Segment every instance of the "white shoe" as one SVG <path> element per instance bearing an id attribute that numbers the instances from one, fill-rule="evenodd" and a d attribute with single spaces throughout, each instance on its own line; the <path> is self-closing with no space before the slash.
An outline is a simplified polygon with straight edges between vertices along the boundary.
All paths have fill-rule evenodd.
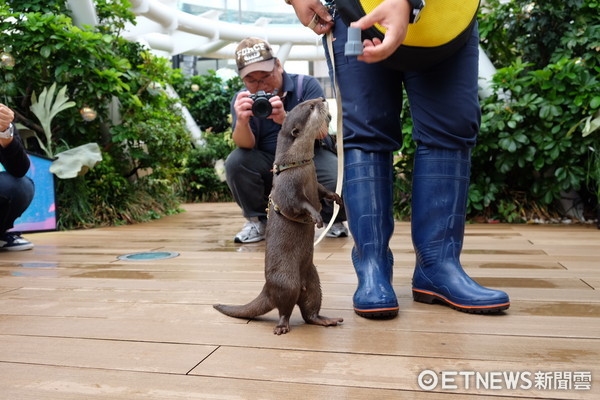
<path id="1" fill-rule="evenodd" d="M 243 228 L 234 238 L 234 243 L 252 243 L 261 241 L 265 239 L 266 224 L 258 220 L 258 218 L 250 218 L 246 223 Z"/>
<path id="2" fill-rule="evenodd" d="M 7 232 L 0 236 L 0 251 L 20 251 L 32 249 L 34 246 L 34 244 L 25 239 L 21 236 L 19 232 Z"/>
<path id="3" fill-rule="evenodd" d="M 345 226 L 342 222 L 338 222 L 333 224 L 328 232 L 327 231 L 326 237 L 335 238 L 343 237 L 347 237 L 348 236 L 348 232 L 346 227 Z"/>

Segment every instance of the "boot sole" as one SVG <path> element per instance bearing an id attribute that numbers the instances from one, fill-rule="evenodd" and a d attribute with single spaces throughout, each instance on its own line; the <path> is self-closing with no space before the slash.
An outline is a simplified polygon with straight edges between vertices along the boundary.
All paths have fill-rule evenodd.
<path id="1" fill-rule="evenodd" d="M 399 306 L 394 308 L 376 309 L 360 309 L 354 308 L 355 313 L 360 316 L 365 318 L 372 319 L 391 319 L 395 318 L 398 314 Z"/>
<path id="2" fill-rule="evenodd" d="M 485 306 L 466 306 L 455 303 L 440 295 L 432 292 L 415 289 L 412 289 L 413 293 L 413 299 L 418 302 L 430 304 L 437 302 L 444 304 L 458 311 L 475 314 L 483 314 L 498 313 L 507 309 L 510 307 L 510 302 Z"/>

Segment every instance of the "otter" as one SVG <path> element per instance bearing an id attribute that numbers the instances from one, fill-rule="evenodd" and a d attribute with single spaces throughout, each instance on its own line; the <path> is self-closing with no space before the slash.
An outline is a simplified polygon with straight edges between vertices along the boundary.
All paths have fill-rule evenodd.
<path id="1" fill-rule="evenodd" d="M 273 172 L 273 185 L 269 198 L 268 217 L 266 229 L 265 266 L 265 283 L 261 292 L 256 298 L 246 305 L 227 305 L 217 304 L 213 307 L 224 314 L 232 317 L 252 319 L 277 308 L 279 312 L 279 320 L 273 331 L 276 336 L 290 332 L 289 320 L 296 303 L 299 307 L 303 318 L 307 323 L 325 326 L 334 326 L 344 321 L 342 318 L 330 318 L 319 315 L 322 298 L 319 276 L 313 261 L 315 226 L 321 228 L 323 224 L 320 199 L 326 198 L 343 205 L 339 195 L 328 190 L 317 182 L 316 170 L 313 161 L 315 139 L 322 139 L 327 135 L 330 118 L 324 98 L 317 98 L 300 103 L 288 113 L 278 135 Z"/>

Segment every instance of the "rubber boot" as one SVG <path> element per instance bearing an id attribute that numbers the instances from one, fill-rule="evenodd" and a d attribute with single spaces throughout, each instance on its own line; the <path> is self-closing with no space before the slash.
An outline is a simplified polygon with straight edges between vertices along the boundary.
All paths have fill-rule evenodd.
<path id="1" fill-rule="evenodd" d="M 472 313 L 491 313 L 508 309 L 510 305 L 509 297 L 505 292 L 486 288 L 479 285 L 464 272 L 459 259 L 463 244 L 467 199 L 470 174 L 470 150 L 451 150 L 427 147 L 419 144 L 415 156 L 412 193 L 412 237 L 417 259 L 413 279 L 413 298 L 417 301 L 427 303 L 440 302 L 460 311 Z"/>
<path id="2" fill-rule="evenodd" d="M 352 252 L 352 259 L 358 278 L 358 287 L 353 297 L 353 304 L 355 312 L 362 317 L 386 319 L 395 317 L 398 313 L 398 301 L 392 286 L 393 274 L 393 257 L 388 245 L 394 228 L 393 211 L 392 153 L 367 152 L 357 149 L 345 150 L 345 176 L 343 192 L 348 225 L 355 242 Z"/>

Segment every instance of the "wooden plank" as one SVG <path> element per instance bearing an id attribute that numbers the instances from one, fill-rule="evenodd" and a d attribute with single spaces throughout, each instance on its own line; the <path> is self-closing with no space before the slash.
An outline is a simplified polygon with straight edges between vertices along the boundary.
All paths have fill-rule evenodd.
<path id="1" fill-rule="evenodd" d="M 0 386 L 3 398 L 25 400 L 107 400 L 200 400 L 213 399 L 246 400 L 261 400 L 284 399 L 290 400 L 327 399 L 363 400 L 367 399 L 388 400 L 474 400 L 473 396 L 467 396 L 459 394 L 363 388 L 359 387 L 347 387 L 278 382 L 271 380 L 246 380 L 205 376 L 130 372 L 123 371 L 71 368 L 47 366 L 0 363 Z M 515 397 L 494 396 L 491 400 L 509 400 Z M 533 399 L 533 397 L 522 397 L 523 400 Z"/>
<path id="2" fill-rule="evenodd" d="M 16 288 L 3 294 L 2 296 L 17 296 L 18 288 L 43 301 L 47 291 L 57 291 L 57 293 L 71 293 L 75 296 L 81 295 L 83 299 L 94 297 L 101 303 L 105 298 L 111 301 L 145 301 L 146 296 L 159 296 L 163 302 L 180 303 L 195 303 L 212 304 L 216 302 L 241 301 L 256 295 L 264 283 L 263 281 L 240 282 L 180 281 L 136 280 L 118 279 L 106 280 L 81 278 L 76 280 L 60 278 L 54 279 L 36 279 L 35 286 L 31 286 L 32 278 L 16 277 L 10 279 Z M 559 289 L 555 288 L 526 288 L 512 287 L 507 290 L 514 306 L 521 302 L 555 301 L 600 303 L 600 292 L 589 287 L 585 289 L 579 288 Z M 324 296 L 334 302 L 331 307 L 340 308 L 351 308 L 351 297 L 357 287 L 355 283 L 347 284 L 323 283 Z M 401 299 L 412 299 L 411 287 L 403 285 L 394 285 L 397 296 Z M 94 293 L 97 289 L 101 293 Z M 406 304 L 413 304 L 412 300 Z"/>
<path id="3" fill-rule="evenodd" d="M 152 372 L 185 374 L 217 348 L 215 346 L 129 341 L 99 340 L 76 338 L 31 336 L 0 335 L 0 362 L 6 362 L 87 368 L 95 368 L 144 372 Z"/>
<path id="4" fill-rule="evenodd" d="M 422 390 L 416 380 L 423 370 L 431 370 L 437 373 L 443 371 L 470 372 L 484 374 L 488 372 L 501 372 L 528 373 L 532 380 L 538 371 L 546 372 L 563 371 L 574 372 L 573 365 L 556 363 L 549 367 L 526 361 L 518 363 L 498 362 L 491 366 L 487 363 L 476 360 L 429 359 L 421 357 L 405 357 L 362 355 L 342 353 L 310 353 L 285 350 L 221 347 L 206 360 L 191 371 L 192 375 L 231 377 L 242 379 L 260 380 L 265 377 L 278 382 L 304 383 L 332 386 L 349 386 L 416 391 Z M 538 398 L 589 399 L 600 394 L 600 390 L 594 387 L 587 391 L 542 390 L 534 388 L 520 389 L 521 384 L 527 388 L 528 382 L 520 381 L 513 387 L 508 387 L 511 383 L 497 382 L 498 389 L 490 389 L 490 384 L 482 385 L 478 389 L 472 380 L 469 389 L 462 383 L 452 393 L 505 395 L 518 396 L 534 396 Z M 593 376 L 600 373 L 600 367 L 592 366 L 588 372 Z M 463 382 L 457 379 L 455 383 Z"/>
<path id="5" fill-rule="evenodd" d="M 490 319 L 478 316 L 431 313 L 403 313 L 395 320 L 375 323 L 358 317 L 352 311 L 336 310 L 323 310 L 323 315 L 344 317 L 344 324 L 338 327 L 326 328 L 304 324 L 297 310 L 292 316 L 291 325 L 294 335 L 280 341 L 296 340 L 299 331 L 306 331 L 308 336 L 303 339 L 309 341 L 305 348 L 314 340 L 327 348 L 334 342 L 341 346 L 356 342 L 352 347 L 355 351 L 368 352 L 373 346 L 364 340 L 365 336 L 374 341 L 379 341 L 375 347 L 385 354 L 385 348 L 382 344 L 397 340 L 399 344 L 420 342 L 423 335 L 427 333 L 434 335 L 458 335 L 456 344 L 466 340 L 462 335 L 479 335 L 481 344 L 472 348 L 474 358 L 493 360 L 487 350 L 490 341 L 497 343 L 505 339 L 512 344 L 517 338 L 528 344 L 536 342 L 525 338 L 544 338 L 547 347 L 552 340 L 564 339 L 591 340 L 584 343 L 594 357 L 600 348 L 592 344 L 600 338 L 600 321 L 596 318 L 574 317 L 552 317 L 519 315 L 512 317 L 506 316 Z M 60 317 L 0 315 L 0 334 L 13 335 L 36 336 L 43 332 L 44 336 L 114 340 L 214 345 L 225 344 L 224 339 L 228 338 L 238 345 L 264 346 L 269 347 L 273 327 L 277 320 L 276 313 L 271 313 L 248 324 L 246 320 L 230 318 L 211 310 L 211 306 L 204 306 L 204 310 L 192 314 L 184 312 L 177 313 L 171 318 L 164 315 L 142 318 Z M 419 352 L 428 344 L 411 349 L 394 350 L 412 353 Z M 519 350 L 514 357 L 523 356 Z M 544 353 L 542 349 L 533 353 Z M 507 347 L 508 354 L 514 353 Z M 326 338 L 331 341 L 322 342 Z"/>
<path id="6" fill-rule="evenodd" d="M 226 285 L 217 283 L 211 289 L 207 286 L 200 287 L 198 291 L 99 290 L 90 289 L 68 290 L 52 290 L 29 288 L 15 289 L 0 296 L 0 308 L 2 314 L 17 315 L 71 316 L 84 317 L 107 317 L 126 314 L 132 316 L 148 314 L 153 308 L 158 316 L 162 312 L 168 315 L 179 308 L 183 312 L 199 312 L 198 305 L 211 305 L 219 302 L 223 303 L 242 304 L 256 296 L 261 288 L 260 284 L 248 284 Z M 514 315 L 529 315 L 587 317 L 600 317 L 600 293 L 590 290 L 597 297 L 594 303 L 587 298 L 565 301 L 564 296 L 560 299 L 514 300 L 507 314 Z M 346 287 L 340 292 L 340 285 L 325 285 L 324 292 L 323 308 L 349 310 L 352 303 L 351 294 L 354 287 Z M 449 308 L 434 305 L 432 306 L 413 302 L 407 288 L 400 291 L 401 312 L 423 312 L 448 314 Z"/>

